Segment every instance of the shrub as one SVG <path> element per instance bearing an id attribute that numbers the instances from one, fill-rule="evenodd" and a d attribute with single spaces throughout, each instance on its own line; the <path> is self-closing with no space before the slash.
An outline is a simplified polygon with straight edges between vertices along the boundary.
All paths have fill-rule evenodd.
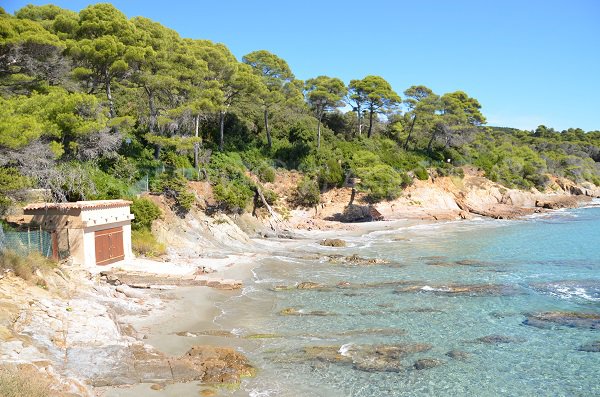
<path id="1" fill-rule="evenodd" d="M 377 164 L 371 167 L 365 167 L 357 169 L 357 174 L 361 181 L 359 185 L 359 189 L 368 193 L 370 200 L 374 201 L 389 200 L 397 198 L 400 194 L 402 188 L 406 186 L 409 179 L 404 175 L 398 172 L 388 165 L 384 164 Z"/>
<path id="2" fill-rule="evenodd" d="M 304 177 L 298 184 L 296 188 L 295 197 L 296 204 L 307 207 L 316 206 L 320 201 L 320 191 L 317 182 L 313 179 L 306 177 Z"/>
<path id="3" fill-rule="evenodd" d="M 35 281 L 39 284 L 43 284 L 43 280 L 38 279 L 35 275 L 36 270 L 43 270 L 53 268 L 57 264 L 50 259 L 45 257 L 38 253 L 31 253 L 27 255 L 23 255 L 11 250 L 5 250 L 0 255 L 0 269 L 13 271 L 15 275 L 27 281 Z"/>
<path id="4" fill-rule="evenodd" d="M 5 365 L 0 367 L 0 396 L 5 397 L 20 397 L 24 396 L 33 397 L 48 397 L 57 396 L 60 394 L 52 390 L 52 382 L 41 375 L 38 370 L 29 366 L 22 366 L 18 367 Z"/>
<path id="5" fill-rule="evenodd" d="M 133 250 L 136 254 L 143 255 L 148 257 L 152 257 L 164 255 L 166 252 L 166 246 L 162 243 L 158 242 L 153 234 L 149 230 L 145 229 L 132 230 L 132 246 Z"/>
<path id="6" fill-rule="evenodd" d="M 319 176 L 319 182 L 326 184 L 332 184 L 336 186 L 340 186 L 344 182 L 345 178 L 344 172 L 339 162 L 334 158 L 330 158 L 325 162 L 324 166 L 320 169 Z"/>
<path id="7" fill-rule="evenodd" d="M 131 211 L 135 217 L 132 223 L 132 229 L 137 230 L 144 229 L 151 230 L 152 222 L 160 217 L 162 213 L 159 207 L 147 198 L 141 198 L 139 199 L 135 198 L 131 206 Z"/>
<path id="8" fill-rule="evenodd" d="M 232 212 L 239 213 L 243 212 L 244 210 L 249 204 L 254 195 L 253 187 L 247 179 L 236 179 L 232 181 L 229 181 L 225 179 L 221 179 L 218 183 L 213 186 L 213 193 L 215 198 L 225 210 Z"/>
<path id="9" fill-rule="evenodd" d="M 150 186 L 151 191 L 157 193 L 163 193 L 167 197 L 175 200 L 175 206 L 174 210 L 180 215 L 185 215 L 192 207 L 195 200 L 194 194 L 188 190 L 187 180 L 179 174 L 162 173 L 157 179 L 153 180 Z"/>
<path id="10" fill-rule="evenodd" d="M 266 190 L 262 191 L 264 197 L 266 201 L 270 206 L 274 205 L 278 198 L 279 198 L 276 192 L 272 190 Z M 256 203 L 258 208 L 263 206 L 262 200 L 259 199 L 258 203 Z"/>
<path id="11" fill-rule="evenodd" d="M 428 172 L 427 171 L 424 167 L 417 167 L 414 171 L 415 176 L 420 180 L 428 180 L 429 176 Z"/>
<path id="12" fill-rule="evenodd" d="M 268 165 L 268 164 L 264 162 L 259 165 L 258 165 L 254 171 L 255 173 L 258 177 L 261 182 L 268 182 L 273 183 L 275 180 L 276 173 L 274 168 Z"/>

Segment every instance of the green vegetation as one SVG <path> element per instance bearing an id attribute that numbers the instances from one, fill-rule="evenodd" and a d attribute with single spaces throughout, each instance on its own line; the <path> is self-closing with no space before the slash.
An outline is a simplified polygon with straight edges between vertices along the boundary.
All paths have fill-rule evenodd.
<path id="1" fill-rule="evenodd" d="M 150 200 L 146 198 L 142 198 L 138 199 L 134 199 L 132 204 L 130 208 L 135 217 L 132 223 L 132 230 L 143 230 L 141 229 L 151 230 L 152 222 L 157 219 L 162 215 L 160 208 Z"/>
<path id="2" fill-rule="evenodd" d="M 21 190 L 31 187 L 49 189 L 56 201 L 133 197 L 148 182 L 151 191 L 164 194 L 176 212 L 182 216 L 192 209 L 194 198 L 187 181 L 204 180 L 211 183 L 221 210 L 239 213 L 250 208 L 258 182 L 274 182 L 277 168 L 301 171 L 304 175 L 294 194 L 298 205 L 313 206 L 320 202 L 320 192 L 343 184 L 352 177 L 361 179 L 356 188 L 367 193 L 372 201 L 397 198 L 412 181 L 408 174 L 425 181 L 429 176 L 462 176 L 464 164 L 479 167 L 489 178 L 511 187 L 545 189 L 550 174 L 600 184 L 600 131 L 585 132 L 577 128 L 559 132 L 541 125 L 534 132 L 487 126 L 478 101 L 462 91 L 439 94 L 420 84 L 408 88 L 401 94 L 381 76 L 358 76 L 347 84 L 335 77 L 319 76 L 300 82 L 285 60 L 265 50 L 252 51 L 238 61 L 225 45 L 206 40 L 181 38 L 178 33 L 144 17 L 128 18 L 110 4 L 94 4 L 77 13 L 54 6 L 27 6 L 13 14 L 0 14 L 0 213 L 19 200 Z M 147 230 L 155 213 L 148 204 L 135 203 L 138 231 Z"/>
<path id="3" fill-rule="evenodd" d="M 143 255 L 149 257 L 155 257 L 163 255 L 166 253 L 166 247 L 163 243 L 159 243 L 154 236 L 150 230 L 146 229 L 140 229 L 136 230 L 132 230 L 132 248 L 135 253 L 139 255 Z"/>
<path id="4" fill-rule="evenodd" d="M 36 271 L 42 271 L 50 269 L 56 266 L 56 263 L 50 259 L 45 257 L 38 253 L 32 253 L 25 256 L 10 250 L 6 250 L 0 253 L 0 270 L 5 271 L 10 270 L 17 276 L 26 281 L 30 281 L 44 288 L 46 284 L 42 277 L 37 276 Z"/>

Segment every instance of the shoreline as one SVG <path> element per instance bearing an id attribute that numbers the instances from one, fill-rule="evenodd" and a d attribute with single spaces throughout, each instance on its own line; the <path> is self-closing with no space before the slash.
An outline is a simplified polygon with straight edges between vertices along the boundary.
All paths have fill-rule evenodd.
<path id="1" fill-rule="evenodd" d="M 225 318 L 222 307 L 227 300 L 241 297 L 244 290 L 217 290 L 205 287 L 182 286 L 157 290 L 151 288 L 146 290 L 134 288 L 131 297 L 105 283 L 97 284 L 96 278 L 100 271 L 105 271 L 108 267 L 93 272 L 84 284 L 88 290 L 86 299 L 97 304 L 110 306 L 123 305 L 126 313 L 117 314 L 114 320 L 119 326 L 119 334 L 132 327 L 123 343 L 142 343 L 163 354 L 174 357 L 182 355 L 194 345 L 225 346 L 244 351 L 253 344 L 242 335 L 225 335 L 218 332 L 234 330 L 236 324 L 228 319 L 224 322 L 219 320 Z M 118 266 L 127 271 L 152 270 L 161 275 L 184 275 L 200 267 L 215 267 L 217 272 L 206 274 L 212 278 L 233 278 L 243 280 L 245 286 L 251 286 L 254 275 L 253 270 L 260 266 L 263 259 L 298 252 L 300 256 L 309 251 L 321 256 L 337 250 L 320 246 L 303 250 L 306 244 L 319 244 L 320 240 L 331 237 L 355 239 L 376 232 L 391 232 L 407 228 L 454 223 L 460 224 L 465 221 L 441 221 L 402 219 L 386 221 L 359 223 L 349 230 L 294 230 L 292 238 L 256 238 L 250 239 L 245 252 L 218 250 L 207 251 L 204 257 L 197 258 L 173 255 L 170 261 L 162 262 L 139 259 L 130 264 Z M 129 397 L 151 392 L 154 396 L 192 395 L 200 390 L 209 390 L 219 395 L 218 389 L 207 386 L 199 386 L 197 382 L 148 382 L 125 386 L 95 387 L 89 389 L 89 395 L 108 397 Z M 522 218 L 525 222 L 539 217 L 564 212 L 560 210 L 546 212 Z M 114 296 L 107 300 L 99 299 L 98 291 Z M 465 222 L 489 220 L 491 225 L 495 220 L 484 217 L 479 217 Z M 600 200 L 595 199 L 588 207 L 600 206 Z M 160 383 L 161 390 L 150 389 Z M 176 335 L 187 331 L 189 335 Z M 82 270 L 72 269 L 76 273 Z M 72 292 L 75 297 L 78 292 Z"/>

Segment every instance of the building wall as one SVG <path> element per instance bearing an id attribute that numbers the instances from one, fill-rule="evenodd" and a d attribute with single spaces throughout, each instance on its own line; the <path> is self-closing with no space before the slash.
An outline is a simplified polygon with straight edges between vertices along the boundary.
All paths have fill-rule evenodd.
<path id="1" fill-rule="evenodd" d="M 131 242 L 131 221 L 128 220 L 119 222 L 94 226 L 82 229 L 83 233 L 84 248 L 82 258 L 81 264 L 92 267 L 96 265 L 95 242 L 95 232 L 101 230 L 112 228 L 122 227 L 123 230 L 124 260 L 128 260 L 133 258 Z"/>

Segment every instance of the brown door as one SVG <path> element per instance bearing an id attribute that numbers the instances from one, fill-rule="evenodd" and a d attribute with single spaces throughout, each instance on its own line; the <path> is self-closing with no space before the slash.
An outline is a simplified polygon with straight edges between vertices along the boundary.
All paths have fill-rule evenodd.
<path id="1" fill-rule="evenodd" d="M 123 232 L 121 227 L 108 229 L 95 232 L 95 241 L 96 263 L 98 265 L 105 265 L 119 261 L 124 259 Z"/>

